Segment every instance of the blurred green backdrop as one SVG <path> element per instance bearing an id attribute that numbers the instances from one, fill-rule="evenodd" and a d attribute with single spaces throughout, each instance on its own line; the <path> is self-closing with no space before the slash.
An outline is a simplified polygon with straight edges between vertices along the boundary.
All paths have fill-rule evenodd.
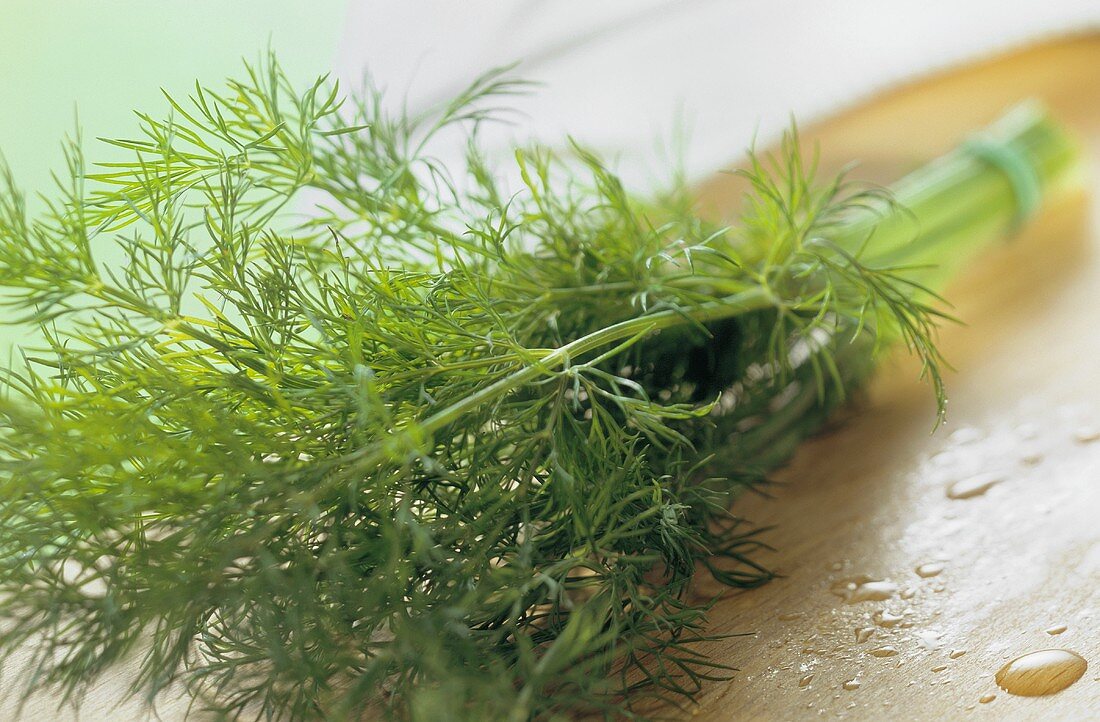
<path id="1" fill-rule="evenodd" d="M 160 89 L 185 95 L 197 78 L 210 85 L 239 70 L 242 58 L 254 61 L 270 44 L 292 77 L 310 78 L 330 70 L 341 36 L 345 15 L 345 0 L 192 0 L 177 3 L 163 0 L 0 0 L 0 82 L 5 96 L 0 108 L 0 152 L 12 169 L 21 188 L 28 193 L 49 190 L 51 172 L 62 168 L 61 138 L 75 129 L 78 116 L 89 161 L 103 155 L 96 146 L 95 136 L 127 137 L 137 126 L 131 112 L 136 108 L 159 114 L 166 108 Z M 0 352 L 6 360 L 9 345 L 27 333 L 0 326 Z"/>

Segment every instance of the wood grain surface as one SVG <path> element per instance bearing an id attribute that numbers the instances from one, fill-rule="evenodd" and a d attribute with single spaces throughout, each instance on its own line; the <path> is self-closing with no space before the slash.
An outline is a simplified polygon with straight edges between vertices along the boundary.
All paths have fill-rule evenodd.
<path id="1" fill-rule="evenodd" d="M 808 443 L 781 474 L 772 500 L 742 499 L 736 510 L 756 523 L 777 525 L 766 537 L 776 550 L 763 560 L 784 576 L 760 589 L 731 595 L 713 609 L 711 632 L 749 633 L 710 645 L 707 652 L 739 670 L 731 681 L 706 684 L 696 707 L 672 715 L 717 721 L 827 718 L 933 720 L 966 718 L 1043 720 L 1100 718 L 1100 443 L 1082 441 L 1088 428 L 1100 428 L 1100 221 L 1083 194 L 1044 211 L 1021 236 L 985 257 L 947 293 L 967 326 L 944 329 L 942 347 L 957 370 L 949 376 L 950 423 L 932 436 L 933 398 L 907 360 L 888 362 L 865 400 L 830 432 Z M 820 144 L 825 171 L 860 158 L 859 177 L 886 183 L 941 152 L 1021 98 L 1040 97 L 1086 141 L 1090 158 L 1100 155 L 1100 37 L 1087 37 L 1045 45 L 928 80 L 877 99 L 803 133 Z M 1009 658 L 1044 648 L 1071 649 L 1091 665 L 1082 678 L 1063 692 L 1047 697 L 1015 697 L 996 688 L 993 675 Z M 77 714 L 46 693 L 26 701 L 22 720 L 138 720 L 151 715 L 138 701 L 120 703 L 130 678 L 123 669 L 94 685 Z M 888 599 L 847 604 L 829 588 L 858 575 L 885 580 L 895 587 Z M 946 497 L 947 484 L 985 472 L 998 482 L 982 495 L 956 500 Z M 733 206 L 742 189 L 724 177 L 702 188 L 702 198 L 717 209 Z M 0 720 L 16 719 L 18 657 L 6 666 Z M 156 703 L 159 720 L 183 719 L 189 700 L 168 696 Z M 924 579 L 915 568 L 941 562 L 943 572 Z M 874 623 L 881 612 L 902 617 L 891 627 Z M 869 652 L 891 646 L 897 655 L 877 657 Z M 866 641 L 857 641 L 857 629 L 873 629 Z"/>
<path id="2" fill-rule="evenodd" d="M 949 375 L 949 424 L 930 435 L 934 406 L 931 393 L 915 380 L 917 368 L 903 359 L 885 366 L 864 402 L 833 431 L 807 443 L 784 471 L 772 500 L 742 499 L 736 510 L 757 523 L 776 526 L 767 539 L 776 549 L 766 561 L 784 576 L 758 590 L 730 595 L 713 609 L 712 633 L 753 633 L 710 646 L 709 653 L 739 670 L 732 681 L 708 684 L 691 714 L 702 720 L 788 720 L 814 718 L 941 720 L 945 719 L 1100 720 L 1100 440 L 1088 441 L 1100 425 L 1100 225 L 1085 193 L 1048 208 L 1022 235 L 986 256 L 946 293 L 966 326 L 943 329 L 941 346 L 957 371 Z M 912 85 L 811 128 L 804 136 L 820 143 L 826 170 L 861 158 L 857 176 L 885 183 L 947 148 L 1021 98 L 1040 97 L 1084 139 L 1091 165 L 1100 153 L 1100 37 L 1087 37 L 1038 47 Z M 993 676 L 1003 664 L 1021 654 L 1048 648 L 1070 649 L 1091 665 L 1079 682 L 1050 697 L 1017 697 L 998 689 Z M 840 581 L 861 575 L 888 581 L 898 588 L 887 600 L 849 604 L 829 590 Z M 999 482 L 982 495 L 950 500 L 946 487 L 982 473 Z M 728 207 L 740 188 L 722 178 L 704 189 L 704 198 L 716 207 Z M 942 573 L 922 579 L 916 567 L 942 562 Z M 892 626 L 878 626 L 874 618 L 883 612 L 903 618 Z M 896 656 L 873 656 L 885 646 L 898 650 Z M 859 629 L 873 629 L 866 641 L 856 641 Z"/>

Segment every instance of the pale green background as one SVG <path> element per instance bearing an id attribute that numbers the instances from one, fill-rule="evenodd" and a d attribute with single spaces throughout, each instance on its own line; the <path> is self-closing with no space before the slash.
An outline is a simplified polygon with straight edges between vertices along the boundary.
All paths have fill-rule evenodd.
<path id="1" fill-rule="evenodd" d="M 78 113 L 89 161 L 97 156 L 95 136 L 120 137 L 130 135 L 137 125 L 131 110 L 138 109 L 159 113 L 166 107 L 159 88 L 185 94 L 197 78 L 210 86 L 239 71 L 242 59 L 255 60 L 270 44 L 293 77 L 307 79 L 331 70 L 345 20 L 345 0 L 39 0 L 0 0 L 0 149 L 24 191 L 49 191 L 51 172 L 61 168 L 60 138 L 74 130 Z M 0 326 L 0 351 L 21 333 Z"/>

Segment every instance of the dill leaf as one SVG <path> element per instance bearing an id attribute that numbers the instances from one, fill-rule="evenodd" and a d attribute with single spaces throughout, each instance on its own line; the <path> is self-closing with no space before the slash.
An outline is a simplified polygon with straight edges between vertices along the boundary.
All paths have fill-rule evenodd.
<path id="1" fill-rule="evenodd" d="M 77 701 L 105 670 L 137 655 L 133 692 L 149 697 L 181 684 L 214 716 L 352 719 L 365 710 L 416 720 L 544 718 L 587 711 L 611 717 L 644 716 L 648 703 L 682 701 L 729 670 L 700 653 L 709 604 L 689 594 L 697 568 L 731 586 L 754 587 L 772 576 L 754 555 L 764 544 L 727 506 L 737 490 L 754 487 L 866 377 L 881 346 L 899 340 L 921 359 L 942 407 L 944 393 L 934 333 L 946 313 L 924 270 L 948 244 L 977 247 L 1005 231 L 1013 197 L 996 171 L 960 154 L 943 161 L 955 170 L 898 196 L 915 200 L 907 214 L 887 192 L 837 179 L 820 183 L 792 130 L 774 158 L 751 154 L 743 174 L 751 189 L 744 215 L 729 228 L 697 215 L 682 183 L 653 200 L 636 199 L 597 154 L 575 143 L 566 154 L 519 148 L 510 176 L 479 151 L 477 127 L 500 117 L 509 95 L 527 90 L 500 70 L 484 75 L 454 101 L 420 117 L 388 112 L 378 91 L 347 100 L 327 78 L 296 90 L 270 56 L 219 91 L 197 85 L 187 100 L 168 97 L 168 118 L 139 113 L 140 135 L 106 142 L 129 153 L 129 159 L 88 167 L 77 140 L 68 146 L 68 178 L 33 219 L 8 172 L 0 196 L 0 283 L 8 322 L 34 322 L 45 341 L 4 374 L 0 419 L 0 654 L 33 647 L 25 682 Z M 1034 152 L 1044 179 L 1063 176 L 1074 154 L 1059 129 L 1041 116 L 1005 137 Z M 469 139 L 465 165 L 445 168 L 433 155 L 438 136 L 455 131 Z M 953 216 L 932 213 L 950 194 Z M 103 260 L 112 247 L 125 262 Z"/>

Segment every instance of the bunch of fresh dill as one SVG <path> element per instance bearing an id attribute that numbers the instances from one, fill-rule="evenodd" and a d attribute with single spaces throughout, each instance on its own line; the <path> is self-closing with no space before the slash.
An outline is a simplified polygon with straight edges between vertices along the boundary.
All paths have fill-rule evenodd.
<path id="1" fill-rule="evenodd" d="M 598 157 L 580 146 L 563 155 L 536 149 L 516 151 L 520 187 L 505 187 L 477 147 L 477 126 L 495 115 L 493 103 L 523 87 L 490 73 L 448 105 L 420 117 L 386 113 L 377 92 L 347 104 L 325 79 L 298 93 L 270 58 L 218 92 L 200 87 L 164 121 L 141 113 L 141 138 L 108 142 L 133 154 L 89 171 L 75 142 L 61 195 L 33 220 L 9 176 L 0 197 L 0 279 L 7 322 L 38 324 L 46 343 L 6 373 L 0 411 L 0 650 L 35 650 L 21 668 L 32 687 L 56 687 L 75 700 L 111 665 L 137 658 L 133 692 L 150 696 L 179 683 L 216 715 L 344 719 L 379 713 L 420 720 L 544 718 L 583 711 L 632 716 L 644 700 L 686 698 L 723 669 L 697 652 L 708 608 L 686 592 L 700 565 L 731 586 L 753 586 L 770 576 L 751 556 L 761 543 L 726 510 L 733 490 L 757 483 L 868 371 L 881 343 L 899 339 L 921 358 L 942 402 L 929 261 L 958 257 L 1005 231 L 1018 201 L 1009 176 L 975 154 L 955 153 L 895 189 L 910 212 L 900 212 L 885 193 L 834 180 L 819 185 L 791 133 L 777 157 L 750 157 L 748 209 L 733 228 L 698 217 L 682 184 L 650 202 L 633 199 Z M 1074 148 L 1042 115 L 1027 113 L 997 130 L 999 147 L 1022 158 L 1046 186 L 1067 174 Z M 464 167 L 445 167 L 433 158 L 433 137 L 460 128 L 470 140 Z M 292 199 L 304 189 L 320 201 L 304 221 L 290 214 Z M 111 246 L 125 254 L 122 264 L 102 260 Z"/>

